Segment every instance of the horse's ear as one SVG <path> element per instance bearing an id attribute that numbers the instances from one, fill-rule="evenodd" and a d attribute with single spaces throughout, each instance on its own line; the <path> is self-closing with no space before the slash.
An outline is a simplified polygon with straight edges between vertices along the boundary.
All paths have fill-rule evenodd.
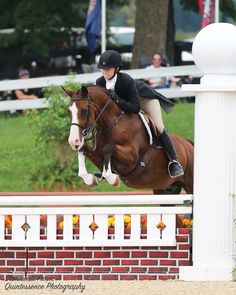
<path id="1" fill-rule="evenodd" d="M 65 88 L 62 86 L 61 87 L 65 92 L 68 96 L 72 97 L 73 93 L 74 92 L 70 90 Z"/>
<path id="2" fill-rule="evenodd" d="M 87 87 L 83 86 L 82 86 L 80 90 L 81 90 L 82 96 L 82 98 L 87 98 L 88 96 L 88 91 Z"/>

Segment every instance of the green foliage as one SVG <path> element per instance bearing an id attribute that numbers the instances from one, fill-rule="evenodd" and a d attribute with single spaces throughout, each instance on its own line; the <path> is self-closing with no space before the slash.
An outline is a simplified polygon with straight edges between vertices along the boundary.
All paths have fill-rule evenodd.
<path id="1" fill-rule="evenodd" d="M 71 33 L 71 28 L 80 26 L 84 27 L 88 6 L 88 0 L 83 0 L 79 1 L 71 0 L 66 1 L 62 0 L 55 1 L 51 0 L 28 0 L 14 1 L 10 6 L 8 1 L 4 0 L 0 0 L 0 6 L 2 13 L 4 22 L 1 24 L 1 28 L 14 28 L 16 33 L 1 36 L 1 46 L 6 46 L 17 43 L 22 45 L 23 53 L 36 54 L 44 56 L 48 55 L 49 50 L 56 49 L 61 41 L 68 41 Z"/>
<path id="2" fill-rule="evenodd" d="M 72 27 L 85 27 L 86 18 L 89 4 L 88 0 L 66 0 L 12 0 L 0 0 L 1 20 L 0 29 L 14 28 L 15 32 L 12 34 L 0 34 L 0 46 L 8 46 L 14 44 L 22 45 L 23 52 L 32 55 L 48 56 L 50 50 L 55 50 L 62 41 L 69 41 L 70 36 L 72 33 Z M 128 2 L 128 0 L 117 0 L 115 4 L 111 1 L 107 2 L 108 7 L 114 8 Z"/>
<path id="3" fill-rule="evenodd" d="M 35 113 L 34 111 L 29 118 L 29 124 L 36 127 L 36 131 L 35 135 L 36 139 L 36 144 L 34 148 L 35 152 L 41 157 L 41 164 L 36 168 L 32 178 L 33 182 L 38 184 L 38 186 L 52 188 L 58 181 L 64 188 L 78 184 L 78 178 L 76 174 L 77 167 L 76 154 L 72 152 L 67 142 L 69 131 L 69 117 L 67 113 L 69 98 L 60 87 L 52 85 L 43 90 L 44 96 L 47 100 L 49 104 L 49 109 Z M 72 90 L 77 90 L 80 88 L 80 84 L 74 81 L 72 75 L 69 81 L 64 84 L 64 86 Z"/>

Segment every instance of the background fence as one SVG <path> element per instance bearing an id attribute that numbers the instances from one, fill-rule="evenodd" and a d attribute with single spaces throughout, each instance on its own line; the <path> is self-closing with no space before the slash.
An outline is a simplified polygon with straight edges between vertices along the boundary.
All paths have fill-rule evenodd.
<path id="1" fill-rule="evenodd" d="M 188 66 L 165 67 L 158 69 L 138 69 L 123 71 L 129 74 L 135 79 L 143 79 L 149 77 L 153 77 L 158 76 L 162 77 L 177 76 L 182 76 L 201 77 L 202 73 L 194 66 L 190 65 Z M 53 84 L 58 86 L 63 85 L 64 82 L 68 81 L 69 77 L 68 75 L 64 76 L 45 77 L 37 78 L 32 78 L 25 80 L 20 79 L 16 80 L 8 80 L 0 81 L 0 92 L 5 91 L 10 91 L 20 89 L 43 88 Z M 24 109 L 47 108 L 48 106 L 47 102 L 43 99 L 38 100 L 33 99 L 31 100 L 14 100 L 0 101 L 0 111 L 20 110 Z M 182 92 L 179 86 L 174 88 L 160 89 L 157 91 L 169 98 L 179 98 L 184 97 L 195 96 L 194 92 Z M 81 74 L 75 75 L 74 79 L 79 82 L 83 84 L 94 84 L 96 80 L 100 75 L 98 71 L 97 73 Z"/>

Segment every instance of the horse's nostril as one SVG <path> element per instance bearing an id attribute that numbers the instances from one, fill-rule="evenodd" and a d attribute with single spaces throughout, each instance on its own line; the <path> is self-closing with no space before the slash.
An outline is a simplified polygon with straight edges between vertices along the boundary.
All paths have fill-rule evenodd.
<path id="1" fill-rule="evenodd" d="M 80 142 L 77 138 L 74 143 L 76 147 L 77 146 L 81 143 Z"/>

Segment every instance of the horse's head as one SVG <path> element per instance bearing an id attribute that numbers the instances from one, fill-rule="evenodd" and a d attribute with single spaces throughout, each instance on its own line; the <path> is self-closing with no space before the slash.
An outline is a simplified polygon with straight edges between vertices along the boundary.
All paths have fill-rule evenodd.
<path id="1" fill-rule="evenodd" d="M 80 150 L 84 144 L 84 140 L 86 135 L 91 129 L 95 120 L 96 109 L 89 95 L 88 89 L 83 85 L 79 91 L 71 91 L 62 87 L 63 89 L 71 98 L 68 109 L 70 117 L 71 124 L 70 133 L 68 141 L 70 145 L 73 150 Z"/>

